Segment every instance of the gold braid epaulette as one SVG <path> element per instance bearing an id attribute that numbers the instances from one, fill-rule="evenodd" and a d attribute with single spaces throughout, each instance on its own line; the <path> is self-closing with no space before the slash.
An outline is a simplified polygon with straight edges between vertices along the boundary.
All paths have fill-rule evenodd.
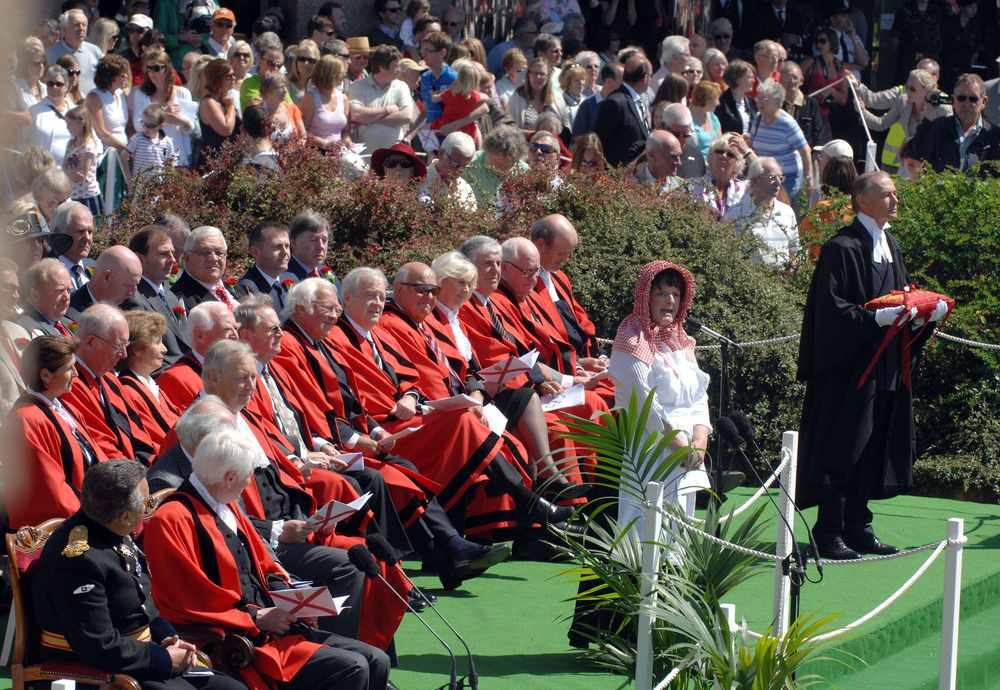
<path id="1" fill-rule="evenodd" d="M 67 544 L 61 552 L 63 556 L 70 557 L 76 557 L 80 556 L 89 550 L 88 535 L 87 527 L 83 525 L 77 525 L 70 532 Z"/>

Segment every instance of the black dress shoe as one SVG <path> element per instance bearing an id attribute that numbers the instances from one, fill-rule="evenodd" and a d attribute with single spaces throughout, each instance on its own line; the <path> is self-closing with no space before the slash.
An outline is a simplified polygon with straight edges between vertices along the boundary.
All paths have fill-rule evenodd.
<path id="1" fill-rule="evenodd" d="M 855 551 L 861 554 L 884 555 L 890 555 L 898 553 L 899 549 L 895 546 L 883 543 L 872 533 L 867 531 L 859 533 L 845 535 L 844 540 L 845 544 Z"/>
<path id="2" fill-rule="evenodd" d="M 548 497 L 559 500 L 571 500 L 581 498 L 587 495 L 589 491 L 589 486 L 582 484 L 576 484 L 563 480 L 546 481 L 542 480 L 539 484 L 538 488 Z"/>
<path id="3" fill-rule="evenodd" d="M 412 598 L 422 601 L 428 601 L 433 604 L 438 600 L 437 596 L 431 593 L 421 589 L 414 585 L 411 589 L 411 593 L 410 594 Z"/>
<path id="4" fill-rule="evenodd" d="M 408 598 L 408 603 L 410 608 L 419 613 L 425 610 L 428 605 L 426 601 L 413 591 L 410 591 Z"/>
<path id="5" fill-rule="evenodd" d="M 840 536 L 830 538 L 816 539 L 816 545 L 818 549 L 818 554 L 820 558 L 832 560 L 855 560 L 861 557 L 859 553 L 848 546 Z"/>
<path id="6" fill-rule="evenodd" d="M 559 506 L 555 505 L 545 498 L 538 497 L 533 500 L 528 513 L 529 518 L 544 525 L 544 524 L 566 522 L 574 513 L 576 509 L 566 506 Z"/>
<path id="7" fill-rule="evenodd" d="M 472 558 L 453 561 L 452 575 L 464 579 L 470 579 L 479 576 L 491 567 L 508 559 L 511 554 L 511 547 L 507 544 L 501 543 L 488 546 L 483 546 L 481 552 Z"/>

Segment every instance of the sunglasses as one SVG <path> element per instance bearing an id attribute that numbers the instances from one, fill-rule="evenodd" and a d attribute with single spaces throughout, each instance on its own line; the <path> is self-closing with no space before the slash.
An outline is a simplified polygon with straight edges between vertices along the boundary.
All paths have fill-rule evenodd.
<path id="1" fill-rule="evenodd" d="M 979 96 L 965 95 L 955 95 L 953 99 L 957 102 L 963 103 L 967 102 L 972 103 L 976 103 L 981 100 Z"/>
<path id="2" fill-rule="evenodd" d="M 76 77 L 80 76 L 81 72 L 81 70 L 75 70 L 69 69 L 67 70 L 66 70 L 68 75 L 72 77 Z"/>
<path id="3" fill-rule="evenodd" d="M 136 26 L 130 26 L 126 28 L 126 33 L 131 34 L 139 34 L 144 33 L 146 29 L 142 27 Z"/>
<path id="4" fill-rule="evenodd" d="M 281 61 L 271 60 L 265 60 L 264 62 L 270 67 L 276 69 L 281 67 L 282 66 L 282 62 Z"/>
<path id="5" fill-rule="evenodd" d="M 384 162 L 383 168 L 388 169 L 396 169 L 394 168 L 409 169 L 414 167 L 414 161 L 407 159 L 391 159 Z"/>
<path id="6" fill-rule="evenodd" d="M 530 149 L 535 152 L 540 153 L 547 155 L 555 153 L 558 153 L 559 149 L 554 145 L 538 143 L 530 144 Z"/>
<path id="7" fill-rule="evenodd" d="M 221 21 L 214 21 L 211 23 L 215 26 L 222 28 L 234 28 L 234 23 L 230 21 L 223 20 Z"/>
<path id="8" fill-rule="evenodd" d="M 252 57 L 250 53 L 246 52 L 238 52 L 234 53 L 234 57 L 243 60 L 248 60 Z"/>
<path id="9" fill-rule="evenodd" d="M 61 81 L 46 81 L 45 83 L 48 88 L 64 88 L 66 84 Z"/>
<path id="10" fill-rule="evenodd" d="M 296 57 L 296 61 L 302 63 L 309 64 L 311 65 L 316 64 L 317 60 L 313 58 L 305 56 Z"/>
<path id="11" fill-rule="evenodd" d="M 739 155 L 730 150 L 726 149 L 716 149 L 711 152 L 728 158 L 732 160 L 737 160 L 739 157 Z"/>
<path id="12" fill-rule="evenodd" d="M 411 283 L 405 282 L 400 284 L 413 288 L 419 295 L 438 295 L 440 292 L 440 287 L 436 285 L 420 283 Z"/>
<path id="13" fill-rule="evenodd" d="M 165 66 L 156 64 L 146 66 L 146 73 L 158 73 L 165 70 Z"/>

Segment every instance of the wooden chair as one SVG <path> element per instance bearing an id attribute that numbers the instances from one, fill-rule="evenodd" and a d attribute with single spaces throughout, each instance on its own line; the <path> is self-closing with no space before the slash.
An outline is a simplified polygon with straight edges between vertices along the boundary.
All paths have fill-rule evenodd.
<path id="1" fill-rule="evenodd" d="M 146 504 L 145 518 L 148 519 L 155 511 L 164 500 L 176 491 L 176 488 L 168 487 L 155 492 L 149 495 Z"/>
<path id="2" fill-rule="evenodd" d="M 142 690 L 140 685 L 132 676 L 111 673 L 73 661 L 47 661 L 36 664 L 40 633 L 32 618 L 25 588 L 25 578 L 30 576 L 30 568 L 38 558 L 49 536 L 63 522 L 63 518 L 53 518 L 38 525 L 23 527 L 13 534 L 6 534 L 6 548 L 9 559 L 10 576 L 16 627 L 10 666 L 13 690 L 25 690 L 26 683 L 67 679 L 82 685 L 97 686 L 102 690 Z"/>

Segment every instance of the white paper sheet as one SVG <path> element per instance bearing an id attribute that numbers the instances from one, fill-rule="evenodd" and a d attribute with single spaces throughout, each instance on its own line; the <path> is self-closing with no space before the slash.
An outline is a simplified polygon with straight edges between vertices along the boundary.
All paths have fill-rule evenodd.
<path id="1" fill-rule="evenodd" d="M 543 396 L 541 399 L 543 411 L 549 412 L 561 409 L 583 405 L 585 401 L 585 393 L 583 384 L 577 384 L 553 396 Z"/>
<path id="2" fill-rule="evenodd" d="M 347 466 L 341 471 L 346 472 L 355 472 L 363 470 L 365 467 L 363 454 L 359 452 L 354 452 L 352 453 L 343 453 L 335 456 L 337 460 L 347 463 Z"/>
<path id="3" fill-rule="evenodd" d="M 479 373 L 485 381 L 501 385 L 512 378 L 522 374 L 526 374 L 532 370 L 539 356 L 535 349 L 521 356 L 510 358 L 483 369 Z"/>
<path id="4" fill-rule="evenodd" d="M 489 424 L 490 431 L 500 436 L 506 428 L 509 419 L 501 412 L 497 406 L 491 403 L 483 407 L 483 412 Z"/>
<path id="5" fill-rule="evenodd" d="M 446 411 L 467 409 L 481 405 L 480 401 L 470 395 L 464 394 L 454 396 L 426 402 L 425 405 L 435 411 Z"/>
<path id="6" fill-rule="evenodd" d="M 335 500 L 330 502 L 308 518 L 307 523 L 314 529 L 321 532 L 330 529 L 341 521 L 352 515 L 363 507 L 373 495 L 369 491 L 349 503 L 345 503 Z"/>
<path id="7" fill-rule="evenodd" d="M 302 618 L 315 618 L 339 615 L 346 608 L 345 603 L 350 596 L 332 597 L 327 587 L 311 587 L 309 588 L 277 590 L 270 593 L 276 607 L 289 612 L 297 619 Z"/>

